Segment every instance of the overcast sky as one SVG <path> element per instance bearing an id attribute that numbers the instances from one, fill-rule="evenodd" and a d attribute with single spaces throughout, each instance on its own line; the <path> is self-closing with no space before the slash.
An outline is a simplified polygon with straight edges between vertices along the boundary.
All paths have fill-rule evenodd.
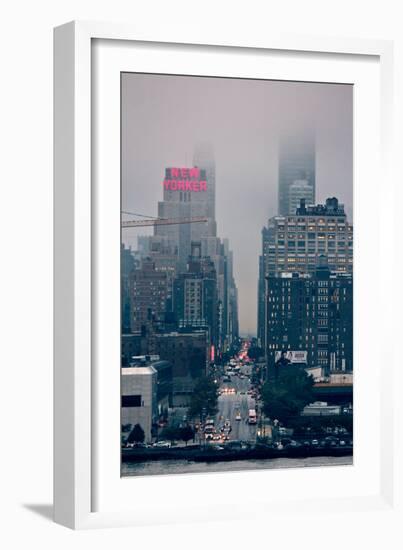
<path id="1" fill-rule="evenodd" d="M 303 134 L 313 128 L 316 136 L 316 202 L 322 202 L 329 196 L 336 196 L 346 207 L 348 217 L 352 221 L 352 125 L 353 91 L 351 85 L 304 83 L 178 76 L 124 74 L 122 80 L 122 209 L 153 216 L 157 216 L 157 202 L 162 199 L 162 182 L 165 166 L 192 166 L 194 144 L 208 141 L 214 146 L 216 166 L 216 215 L 219 237 L 228 237 L 234 253 L 234 272 L 239 295 L 239 316 L 241 333 L 255 333 L 257 321 L 257 293 L 258 259 L 261 248 L 261 229 L 277 211 L 278 142 L 283 135 Z M 141 229 L 124 230 L 124 243 L 136 248 L 137 234 L 152 234 L 151 230 Z"/>

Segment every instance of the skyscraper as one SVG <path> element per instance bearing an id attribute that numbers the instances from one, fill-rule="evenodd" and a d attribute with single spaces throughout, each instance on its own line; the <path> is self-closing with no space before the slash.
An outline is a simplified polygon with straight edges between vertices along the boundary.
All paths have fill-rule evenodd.
<path id="1" fill-rule="evenodd" d="M 151 314 L 153 322 L 149 322 L 150 313 L 138 311 L 139 319 L 135 318 L 136 313 L 132 313 L 132 331 L 146 328 L 149 332 L 151 327 L 156 331 L 178 330 L 202 328 L 207 330 L 210 344 L 213 349 L 212 355 L 226 351 L 238 334 L 238 304 L 237 291 L 233 271 L 233 254 L 230 248 L 228 239 L 220 239 L 217 235 L 217 226 L 215 216 L 215 188 L 216 182 L 214 152 L 211 146 L 207 144 L 195 146 L 193 167 L 166 167 L 162 183 L 163 198 L 158 203 L 158 218 L 184 219 L 185 223 L 177 223 L 154 226 L 154 234 L 150 236 L 140 236 L 138 240 L 139 254 L 146 263 L 151 261 L 153 267 L 141 276 L 137 274 L 139 280 L 133 283 L 141 286 L 142 291 L 132 294 L 132 312 L 140 306 L 135 302 L 152 289 L 147 287 L 148 278 L 151 286 L 155 290 L 158 278 L 165 274 L 165 318 L 160 310 L 157 315 Z M 206 221 L 195 223 L 186 223 L 186 218 L 203 217 Z M 197 259 L 195 255 L 195 243 L 197 243 Z M 151 278 L 156 280 L 151 285 Z"/>
<path id="2" fill-rule="evenodd" d="M 322 367 L 327 374 L 339 371 L 353 371 L 353 278 L 351 274 L 330 273 L 324 257 L 315 272 L 310 274 L 288 273 L 267 277 L 267 323 L 266 328 L 267 356 L 269 369 L 274 367 L 276 353 L 283 351 L 305 351 L 307 355 L 307 363 L 309 367 Z"/>
<path id="3" fill-rule="evenodd" d="M 207 239 L 216 238 L 215 201 L 215 184 L 214 165 L 206 168 L 200 166 L 186 167 L 172 167 L 166 168 L 163 182 L 163 200 L 158 202 L 158 217 L 163 218 L 180 218 L 201 217 L 205 218 L 207 222 L 187 224 L 178 224 L 159 226 L 155 226 L 153 235 L 165 238 L 173 252 L 177 253 L 179 271 L 185 271 L 187 259 L 191 252 L 191 241 L 197 241 L 201 242 Z M 204 243 L 201 248 L 207 248 Z"/>
<path id="4" fill-rule="evenodd" d="M 257 290 L 257 331 L 258 345 L 264 349 L 265 349 L 265 285 L 266 285 L 265 278 L 264 261 L 264 257 L 262 253 L 259 257 L 258 283 Z M 262 237 L 262 243 L 264 240 Z"/>
<path id="5" fill-rule="evenodd" d="M 208 183 L 206 200 L 205 201 L 206 205 L 205 216 L 215 221 L 215 195 L 216 183 L 215 162 L 214 149 L 210 143 L 197 143 L 194 149 L 193 165 L 200 168 L 205 171 L 206 179 Z M 196 197 L 195 201 L 202 201 L 204 197 Z"/>
<path id="6" fill-rule="evenodd" d="M 315 202 L 315 144 L 313 135 L 308 132 L 305 136 L 299 135 L 285 138 L 280 142 L 279 149 L 278 193 L 278 212 L 281 216 L 290 214 L 289 194 L 290 186 L 297 180 L 306 180 L 308 184 L 313 190 L 313 202 Z"/>
<path id="7" fill-rule="evenodd" d="M 177 322 L 179 328 L 192 329 L 208 328 L 210 344 L 215 346 L 217 342 L 218 314 L 217 282 L 214 264 L 209 258 L 201 257 L 201 250 L 200 243 L 192 243 L 192 253 L 189 259 L 187 272 L 179 274 L 174 282 L 173 299 L 173 307 Z"/>
<path id="8" fill-rule="evenodd" d="M 277 274 L 283 272 L 311 273 L 315 271 L 318 264 L 319 255 L 327 255 L 329 270 L 344 273 L 353 272 L 353 226 L 347 220 L 343 205 L 338 202 L 337 198 L 327 198 L 325 205 L 307 206 L 303 202 L 294 215 L 280 216 L 275 216 L 269 219 L 267 228 L 263 230 L 262 235 L 263 257 L 265 274 Z"/>
<path id="9" fill-rule="evenodd" d="M 337 322 L 352 323 L 352 296 L 345 303 L 345 289 L 340 295 L 336 292 L 332 298 L 333 302 L 340 296 L 341 302 L 338 320 L 334 322 L 330 333 L 326 337 L 318 334 L 323 330 L 317 330 L 318 341 L 312 332 L 302 333 L 310 322 L 313 327 L 320 316 L 316 310 L 314 295 L 304 294 L 307 288 L 315 285 L 319 275 L 318 267 L 326 258 L 326 269 L 329 274 L 329 285 L 318 281 L 317 285 L 332 288 L 349 280 L 352 289 L 353 257 L 353 226 L 347 220 L 343 205 L 338 202 L 337 198 L 327 198 L 325 205 L 306 205 L 303 198 L 294 215 L 282 216 L 274 216 L 262 230 L 262 253 L 259 260 L 260 264 L 258 290 L 258 336 L 267 353 L 268 362 L 273 361 L 275 351 L 286 349 L 308 351 L 310 363 L 330 368 L 334 365 L 341 369 L 341 359 L 345 359 L 344 365 L 350 368 L 352 362 L 339 351 L 330 352 L 327 346 L 333 333 L 338 342 L 346 336 L 345 332 L 337 336 Z M 320 353 L 321 343 L 326 344 L 326 355 Z M 351 339 L 342 340 L 347 348 Z M 324 313 L 322 303 L 320 314 Z"/>
<path id="10" fill-rule="evenodd" d="M 292 215 L 295 214 L 297 209 L 300 205 L 301 200 L 304 200 L 306 205 L 314 205 L 314 190 L 307 180 L 296 180 L 289 186 L 288 211 L 288 215 Z"/>
<path id="11" fill-rule="evenodd" d="M 170 297 L 169 281 L 168 274 L 164 271 L 156 271 L 155 264 L 151 258 L 143 258 L 140 267 L 131 271 L 129 280 L 131 311 L 131 331 L 147 334 L 149 345 L 148 353 L 153 353 L 153 336 L 158 328 L 162 326 L 164 321 L 167 308 L 167 302 Z"/>

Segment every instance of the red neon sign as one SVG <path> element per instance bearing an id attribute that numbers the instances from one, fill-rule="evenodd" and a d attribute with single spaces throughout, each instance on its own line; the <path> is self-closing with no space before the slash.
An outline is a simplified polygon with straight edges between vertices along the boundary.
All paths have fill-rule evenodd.
<path id="1" fill-rule="evenodd" d="M 166 171 L 166 176 L 162 183 L 165 189 L 173 191 L 180 191 L 203 192 L 207 191 L 207 181 L 202 178 L 201 170 L 197 167 L 190 168 L 168 168 Z"/>

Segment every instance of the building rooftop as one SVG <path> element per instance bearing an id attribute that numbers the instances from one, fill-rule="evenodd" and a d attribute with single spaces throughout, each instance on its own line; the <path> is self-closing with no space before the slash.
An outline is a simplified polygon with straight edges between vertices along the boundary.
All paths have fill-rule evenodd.
<path id="1" fill-rule="evenodd" d="M 283 271 L 273 274 L 266 275 L 266 278 L 287 279 L 313 279 L 319 273 L 323 270 L 327 270 L 327 267 L 322 267 L 317 266 L 313 272 L 307 273 Z M 341 272 L 333 271 L 329 271 L 328 275 L 330 279 L 352 279 L 353 277 L 352 273 Z"/>
<path id="2" fill-rule="evenodd" d="M 296 211 L 295 215 L 300 216 L 308 215 L 309 216 L 345 216 L 344 205 L 339 203 L 338 199 L 336 197 L 327 198 L 324 205 L 319 204 L 317 205 L 306 205 L 305 199 L 301 199 L 300 206 Z"/>
<path id="3" fill-rule="evenodd" d="M 122 375 L 151 375 L 158 372 L 156 370 L 153 366 L 140 366 L 138 367 L 123 367 L 121 370 Z"/>
<path id="4" fill-rule="evenodd" d="M 185 336 L 196 337 L 201 335 L 205 335 L 206 331 L 204 330 L 194 330 L 196 331 L 188 332 L 179 332 L 161 333 L 157 333 L 156 336 L 157 338 L 170 337 L 178 337 Z"/>

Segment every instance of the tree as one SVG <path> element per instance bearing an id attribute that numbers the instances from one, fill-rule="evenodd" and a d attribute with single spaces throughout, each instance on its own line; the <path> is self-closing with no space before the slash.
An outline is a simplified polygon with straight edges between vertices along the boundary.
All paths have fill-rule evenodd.
<path id="1" fill-rule="evenodd" d="M 192 427 L 190 426 L 185 426 L 181 428 L 180 427 L 179 433 L 180 431 L 180 439 L 184 441 L 187 447 L 188 440 L 189 441 L 194 438 L 195 433 Z"/>
<path id="2" fill-rule="evenodd" d="M 273 419 L 277 419 L 282 422 L 286 422 L 288 418 L 298 416 L 306 405 L 314 401 L 313 388 L 313 380 L 312 376 L 308 376 L 304 369 L 297 367 L 287 367 L 279 371 L 278 379 L 267 381 L 262 390 L 263 410 L 265 415 Z"/>
<path id="3" fill-rule="evenodd" d="M 129 435 L 127 441 L 129 443 L 143 443 L 145 438 L 145 434 L 144 431 L 140 425 L 141 424 L 135 424 L 135 425 Z"/>
<path id="4" fill-rule="evenodd" d="M 196 384 L 192 396 L 189 411 L 189 415 L 192 417 L 200 416 L 204 408 L 206 413 L 206 414 L 212 416 L 216 414 L 218 409 L 217 407 L 218 391 L 217 386 L 213 379 L 209 377 L 202 377 Z"/>
<path id="5" fill-rule="evenodd" d="M 170 441 L 172 445 L 175 440 L 181 439 L 181 435 L 179 429 L 171 426 L 166 426 L 162 431 L 160 435 L 161 439 Z"/>

